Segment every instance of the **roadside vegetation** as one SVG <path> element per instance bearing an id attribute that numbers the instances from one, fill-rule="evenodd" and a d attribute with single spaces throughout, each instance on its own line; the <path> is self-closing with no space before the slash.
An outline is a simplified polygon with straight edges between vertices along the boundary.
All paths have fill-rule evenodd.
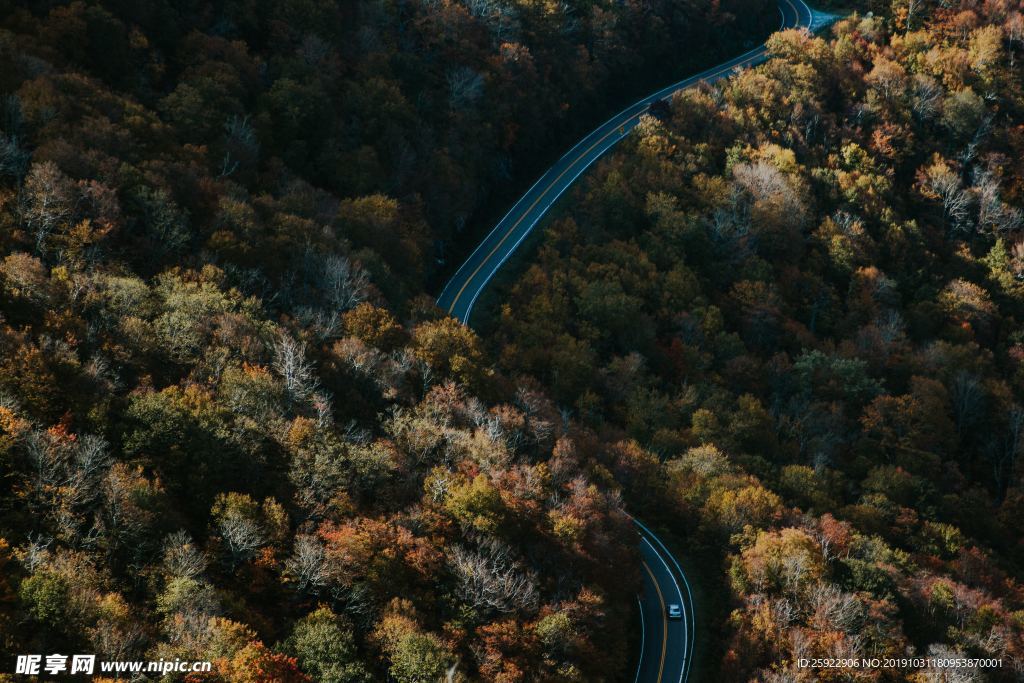
<path id="1" fill-rule="evenodd" d="M 818 39 L 792 30 L 770 39 L 771 62 L 719 84 L 678 94 L 663 122 L 650 118 L 578 188 L 520 279 L 496 297 L 506 302 L 492 325 L 495 351 L 505 372 L 530 375 L 612 447 L 611 472 L 636 510 L 668 524 L 715 561 L 732 614 L 720 630 L 721 680 L 1017 680 L 1024 650 L 1021 436 L 1024 425 L 1024 188 L 1020 8 L 1010 3 L 898 4 L 881 16 L 852 16 Z M 1002 669 L 981 672 L 917 670 L 800 671 L 799 658 L 894 657 L 908 654 L 1002 659 Z"/>
<path id="2" fill-rule="evenodd" d="M 188 683 L 419 681 L 614 681 L 630 671 L 639 562 L 625 507 L 672 530 L 720 582 L 728 617 L 708 624 L 720 680 L 830 680 L 794 667 L 798 657 L 917 655 L 1002 657 L 1003 669 L 948 680 L 1015 680 L 1024 648 L 1021 439 L 1024 428 L 1024 245 L 1024 158 L 1021 7 L 1005 2 L 880 4 L 817 39 L 792 31 L 771 38 L 771 63 L 676 98 L 665 121 L 648 120 L 589 176 L 541 238 L 535 261 L 505 293 L 485 337 L 441 316 L 429 292 L 505 197 L 646 77 L 677 76 L 759 36 L 777 13 L 764 3 L 449 2 L 0 2 L 0 655 L 91 652 L 103 659 L 212 659 L 216 672 Z M 854 680 L 937 680 L 938 671 L 859 670 Z"/>
<path id="3" fill-rule="evenodd" d="M 551 401 L 544 386 L 497 371 L 474 332 L 440 317 L 425 289 L 491 202 L 510 194 L 575 132 L 644 82 L 633 73 L 673 76 L 709 62 L 773 22 L 774 8 L 742 0 L 721 3 L 461 2 L 0 2 L 0 620 L 0 657 L 7 667 L 18 653 L 94 653 L 101 659 L 213 660 L 216 673 L 188 680 L 239 683 L 476 680 L 616 681 L 631 664 L 632 609 L 639 578 L 636 541 L 594 435 Z"/>

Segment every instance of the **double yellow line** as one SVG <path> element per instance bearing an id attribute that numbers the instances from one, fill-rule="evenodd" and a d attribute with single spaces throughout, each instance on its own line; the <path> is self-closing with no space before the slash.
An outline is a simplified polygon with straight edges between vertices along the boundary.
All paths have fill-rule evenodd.
<path id="1" fill-rule="evenodd" d="M 554 186 L 558 184 L 562 177 L 609 137 L 617 132 L 624 137 L 622 131 L 626 125 L 645 113 L 646 108 L 628 118 L 613 128 L 579 155 L 549 184 L 506 232 L 498 243 L 480 263 L 466 280 L 453 299 L 447 313 L 452 314 L 458 302 L 468 286 L 484 266 L 497 252 L 523 221 Z M 711 74 L 702 78 L 700 82 L 717 77 L 728 71 L 743 66 L 761 55 L 756 55 L 736 63 L 723 67 Z M 793 9 L 799 22 L 799 12 L 790 0 L 785 0 Z M 679 90 L 690 88 L 692 84 Z"/>
<path id="2" fill-rule="evenodd" d="M 487 256 L 480 263 L 456 294 L 447 312 L 451 314 L 466 288 L 479 272 L 483 266 L 489 261 L 520 224 L 546 195 L 561 179 L 568 171 L 575 167 L 578 162 L 583 159 L 594 149 L 612 135 L 643 113 L 643 111 L 630 117 L 607 133 L 594 143 L 585 151 L 574 159 L 552 182 L 547 185 L 541 193 L 528 208 L 521 215 Z"/>
<path id="3" fill-rule="evenodd" d="M 663 636 L 660 660 L 658 670 L 657 683 L 661 683 L 664 669 L 667 651 L 668 622 L 666 614 L 666 607 L 660 587 L 650 567 L 646 562 L 642 560 L 643 566 L 650 578 L 656 590 L 660 605 L 663 624 Z"/>

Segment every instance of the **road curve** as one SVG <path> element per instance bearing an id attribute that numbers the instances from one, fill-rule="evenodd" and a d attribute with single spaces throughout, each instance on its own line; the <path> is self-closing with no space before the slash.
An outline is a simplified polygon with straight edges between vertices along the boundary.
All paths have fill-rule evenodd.
<path id="1" fill-rule="evenodd" d="M 730 60 L 666 87 L 642 99 L 613 117 L 586 136 L 549 169 L 520 199 L 479 245 L 447 283 L 438 299 L 438 305 L 450 315 L 467 324 L 477 298 L 499 269 L 560 197 L 586 169 L 630 132 L 653 103 L 701 82 L 714 83 L 738 70 L 766 61 L 768 53 L 764 44 Z M 804 27 L 812 31 L 830 22 L 834 16 L 813 11 L 803 0 L 777 0 L 781 17 L 780 29 Z"/>
<path id="2" fill-rule="evenodd" d="M 658 536 L 640 521 L 630 517 L 638 529 L 643 573 L 643 594 L 638 598 L 641 622 L 641 646 L 634 682 L 678 683 L 687 680 L 690 672 L 696 632 L 695 613 L 690 585 L 679 563 Z M 668 606 L 672 604 L 679 605 L 682 617 L 675 619 L 668 618 Z"/>
<path id="3" fill-rule="evenodd" d="M 463 323 L 468 324 L 473 307 L 483 289 L 559 198 L 586 169 L 630 132 L 653 103 L 702 82 L 713 83 L 736 71 L 767 61 L 767 48 L 762 45 L 728 61 L 655 92 L 622 111 L 582 139 L 545 173 L 520 199 L 479 245 L 448 282 L 438 300 L 438 306 Z M 648 527 L 633 518 L 638 530 L 643 570 L 643 593 L 638 599 L 641 622 L 641 650 L 633 683 L 682 683 L 689 678 L 694 648 L 695 617 L 690 587 L 679 563 L 664 544 Z M 781 21 L 779 29 L 802 27 L 813 31 L 831 22 L 835 16 L 814 11 L 802 0 L 778 0 Z M 681 619 L 668 619 L 669 604 L 681 605 Z"/>

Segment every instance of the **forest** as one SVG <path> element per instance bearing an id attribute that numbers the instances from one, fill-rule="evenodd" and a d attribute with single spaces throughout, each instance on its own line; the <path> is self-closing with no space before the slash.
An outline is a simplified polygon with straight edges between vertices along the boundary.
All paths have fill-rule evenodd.
<path id="1" fill-rule="evenodd" d="M 631 507 L 667 518 L 714 562 L 729 606 L 718 630 L 722 681 L 873 680 L 949 681 L 1020 680 L 1024 649 L 1024 474 L 1020 461 L 1024 423 L 1024 141 L 1021 51 L 1024 27 L 1019 5 L 992 0 L 943 5 L 901 3 L 840 21 L 822 38 L 790 30 L 769 38 L 772 61 L 715 86 L 678 93 L 667 117 L 648 117 L 621 150 L 604 160 L 548 226 L 534 255 L 494 298 L 502 302 L 488 321 L 501 368 L 537 379 L 612 449 L 609 466 Z M 1000 658 L 1003 668 L 988 671 L 890 670 L 800 671 L 799 658 L 895 657 L 905 655 Z"/>
<path id="2" fill-rule="evenodd" d="M 759 43 L 778 22 L 774 3 L 647 0 L 217 0 L 0 0 L 0 660 L 24 653 L 93 652 L 103 659 L 207 659 L 215 670 L 162 680 L 202 683 L 622 681 L 634 665 L 638 549 L 627 511 L 645 516 L 691 548 L 719 608 L 702 616 L 714 648 L 703 668 L 711 681 L 1015 681 L 1024 669 L 1024 480 L 1018 459 L 1024 446 L 1024 17 L 1010 0 L 900 0 L 864 4 L 819 37 L 792 30 L 771 36 L 769 63 L 675 97 L 666 116 L 650 117 L 586 177 L 496 289 L 477 334 L 435 308 L 438 286 L 535 174 L 598 120 L 646 91 Z M 798 658 L 909 655 L 1001 658 L 998 670 L 799 670 Z"/>
<path id="3" fill-rule="evenodd" d="M 530 181 L 529 172 L 587 123 L 646 82 L 622 77 L 646 67 L 652 80 L 700 66 L 688 48 L 705 45 L 708 61 L 770 25 L 775 9 L 753 3 L 418 1 L 0 1 L 0 590 L 0 680 L 12 680 L 16 654 L 95 653 L 101 660 L 174 659 L 213 661 L 212 673 L 188 675 L 189 683 L 353 682 L 617 680 L 632 662 L 629 632 L 640 564 L 619 489 L 598 460 L 595 438 L 529 377 L 499 371 L 481 339 L 434 308 L 429 289 L 498 203 Z"/>

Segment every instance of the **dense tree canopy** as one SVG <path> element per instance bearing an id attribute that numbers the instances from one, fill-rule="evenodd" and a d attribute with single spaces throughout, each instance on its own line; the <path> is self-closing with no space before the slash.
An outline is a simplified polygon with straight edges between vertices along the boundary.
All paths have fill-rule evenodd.
<path id="1" fill-rule="evenodd" d="M 899 3 L 839 22 L 821 39 L 794 30 L 776 34 L 768 41 L 773 60 L 721 83 L 675 96 L 669 116 L 647 117 L 622 149 L 601 163 L 546 232 L 534 261 L 498 295 L 506 302 L 490 321 L 501 363 L 511 373 L 526 373 L 550 388 L 554 400 L 608 440 L 630 440 L 610 453 L 617 476 L 633 506 L 664 518 L 721 562 L 733 608 L 721 653 L 722 680 L 941 680 L 933 669 L 814 671 L 796 668 L 798 658 L 925 654 L 1002 658 L 1000 671 L 948 671 L 949 680 L 1016 680 L 1024 652 L 1024 556 L 1019 524 L 1024 476 L 1018 460 L 1022 450 L 1024 277 L 1022 151 L 1021 9 L 1012 3 Z"/>
<path id="2" fill-rule="evenodd" d="M 1021 6 L 997 0 L 870 2 L 822 38 L 791 30 L 770 38 L 771 62 L 681 95 L 594 169 L 505 290 L 482 336 L 442 315 L 428 294 L 502 205 L 579 132 L 642 88 L 733 52 L 776 20 L 774 5 L 736 0 L 715 3 L 452 0 L 399 2 L 0 1 L 0 648 L 6 658 L 25 652 L 94 652 L 104 659 L 209 659 L 215 670 L 189 682 L 411 681 L 612 681 L 627 675 L 639 565 L 626 505 L 686 540 L 712 594 L 717 584 L 731 614 L 706 614 L 720 680 L 937 680 L 931 669 L 815 673 L 794 668 L 799 657 L 923 654 L 1003 658 L 991 680 L 1014 680 L 1024 655 L 1022 434 L 1024 430 L 1024 159 Z"/>
<path id="3" fill-rule="evenodd" d="M 475 333 L 437 313 L 425 292 L 497 202 L 513 194 L 570 136 L 644 86 L 711 61 L 772 23 L 774 9 L 757 3 L 420 1 L 411 2 L 0 1 L 0 603 L 0 641 L 5 660 L 26 652 L 92 652 L 104 659 L 212 660 L 216 671 L 197 681 L 432 681 L 450 672 L 454 680 L 615 680 L 630 664 L 626 636 L 637 575 L 636 554 L 621 501 L 577 423 L 565 420 L 540 386 L 499 373 Z"/>

